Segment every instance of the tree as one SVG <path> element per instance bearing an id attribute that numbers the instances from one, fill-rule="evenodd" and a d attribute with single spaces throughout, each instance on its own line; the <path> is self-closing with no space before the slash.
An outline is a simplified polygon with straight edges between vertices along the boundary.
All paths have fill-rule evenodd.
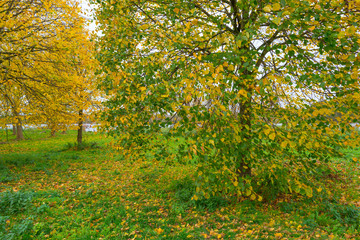
<path id="1" fill-rule="evenodd" d="M 14 117 L 13 122 L 20 124 L 26 119 L 27 123 L 36 124 L 47 123 L 51 129 L 51 134 L 72 124 L 78 122 L 78 110 L 74 110 L 74 106 L 83 108 L 89 105 L 89 100 L 84 103 L 85 99 L 77 93 L 84 90 L 82 95 L 89 96 L 92 91 L 88 91 L 93 85 L 85 77 L 91 77 L 92 50 L 88 32 L 84 29 L 85 21 L 79 14 L 81 10 L 75 1 L 61 0 L 57 1 L 49 0 L 24 0 L 20 1 L 8 0 L 0 3 L 0 35 L 1 41 L 0 50 L 0 99 L 8 103 L 1 106 L 7 106 Z M 26 109 L 16 110 L 20 108 L 15 106 L 15 101 L 10 101 L 15 98 L 20 100 L 18 105 L 27 106 Z M 88 71 L 86 76 L 77 70 L 80 66 Z M 73 64 L 76 57 L 78 64 Z M 19 141 L 24 137 L 18 137 Z"/>
<path id="2" fill-rule="evenodd" d="M 93 120 L 94 112 L 98 111 L 97 107 L 99 100 L 99 95 L 100 93 L 97 88 L 97 83 L 96 79 L 94 75 L 94 70 L 97 63 L 94 57 L 94 44 L 87 38 L 83 41 L 75 48 L 77 50 L 73 54 L 72 58 L 69 59 L 69 63 L 71 67 L 74 76 L 72 92 L 73 96 L 72 98 L 73 100 L 72 108 L 75 113 L 77 125 L 78 126 L 77 143 L 79 145 L 83 143 L 83 124 L 86 116 L 89 120 Z"/>
<path id="3" fill-rule="evenodd" d="M 102 88 L 110 95 L 103 116 L 108 123 L 108 131 L 118 136 L 119 148 L 133 155 L 146 147 L 164 126 L 173 125 L 166 137 L 182 135 L 187 137 L 187 145 L 178 153 L 191 158 L 197 155 L 197 194 L 195 198 L 219 192 L 229 192 L 256 198 L 259 193 L 270 186 L 284 192 L 294 192 L 312 196 L 311 180 L 318 164 L 323 164 L 331 155 L 336 154 L 336 146 L 343 143 L 339 136 L 349 127 L 348 123 L 358 119 L 358 112 L 344 110 L 342 106 L 354 106 L 359 103 L 359 90 L 358 71 L 360 58 L 359 53 L 359 1 L 287 0 L 278 1 L 260 0 L 231 0 L 195 1 L 189 0 L 161 1 L 133 0 L 119 1 L 98 1 L 97 17 L 102 35 L 98 41 L 98 58 L 101 63 Z M 335 112 L 342 112 L 342 118 L 336 121 L 327 117 Z M 346 136 L 345 143 L 350 143 L 350 137 Z M 322 100 L 324 105 L 313 105 Z"/>

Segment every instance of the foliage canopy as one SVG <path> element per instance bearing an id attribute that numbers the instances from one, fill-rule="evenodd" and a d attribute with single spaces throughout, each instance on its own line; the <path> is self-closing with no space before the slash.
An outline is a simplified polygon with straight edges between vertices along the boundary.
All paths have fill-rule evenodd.
<path id="1" fill-rule="evenodd" d="M 0 115 L 0 125 L 12 123 L 17 124 L 25 122 L 29 124 L 42 124 L 47 123 L 54 132 L 65 126 L 78 121 L 78 110 L 88 108 L 91 102 L 89 100 L 94 88 L 92 70 L 95 63 L 92 54 L 93 47 L 88 32 L 84 29 L 85 21 L 79 14 L 81 10 L 75 1 L 63 0 L 24 0 L 20 1 L 14 0 L 8 0 L 0 2 Z"/>
<path id="2" fill-rule="evenodd" d="M 161 128 L 170 127 L 167 137 L 184 136 L 188 139 L 179 150 L 180 159 L 163 149 L 160 158 L 194 160 L 197 165 L 197 198 L 220 192 L 249 196 L 253 199 L 261 199 L 261 190 L 269 187 L 276 188 L 281 192 L 293 192 L 313 196 L 311 181 L 317 165 L 325 163 L 329 156 L 336 154 L 338 145 L 350 144 L 354 131 L 344 137 L 343 133 L 351 129 L 349 123 L 358 121 L 360 95 L 358 73 L 360 59 L 359 52 L 359 1 L 287 0 L 276 1 L 262 0 L 215 0 L 211 1 L 173 0 L 169 1 L 127 0 L 122 1 L 106 0 L 98 2 L 97 17 L 102 35 L 98 40 L 98 58 L 101 63 L 102 88 L 110 95 L 103 115 L 110 133 L 118 136 L 118 148 L 130 155 L 140 156 L 150 140 L 157 137 Z"/>

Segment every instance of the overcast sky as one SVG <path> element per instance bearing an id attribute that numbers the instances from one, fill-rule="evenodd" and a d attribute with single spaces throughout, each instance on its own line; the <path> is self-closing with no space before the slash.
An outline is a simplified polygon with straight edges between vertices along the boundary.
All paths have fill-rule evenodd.
<path id="1" fill-rule="evenodd" d="M 92 7 L 90 5 L 88 0 L 79 0 L 81 8 L 82 8 L 83 12 L 81 15 L 82 16 L 87 19 L 89 24 L 88 27 L 89 30 L 94 31 L 96 27 L 96 24 L 93 22 L 92 21 L 93 17 L 91 16 L 92 14 Z"/>

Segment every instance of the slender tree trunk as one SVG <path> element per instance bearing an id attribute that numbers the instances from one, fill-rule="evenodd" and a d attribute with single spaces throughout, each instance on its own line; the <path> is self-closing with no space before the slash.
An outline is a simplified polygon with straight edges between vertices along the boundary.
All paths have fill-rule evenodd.
<path id="1" fill-rule="evenodd" d="M 16 140 L 21 141 L 19 140 L 24 140 L 24 138 L 22 124 L 19 113 L 18 112 L 15 107 L 13 110 L 14 115 L 16 119 Z"/>
<path id="2" fill-rule="evenodd" d="M 79 115 L 78 128 L 77 140 L 77 144 L 79 145 L 82 144 L 83 134 L 83 111 L 82 109 L 78 111 Z"/>
<path id="3" fill-rule="evenodd" d="M 22 125 L 20 121 L 16 124 L 16 140 L 24 140 L 23 131 Z"/>
<path id="4" fill-rule="evenodd" d="M 16 125 L 14 124 L 12 124 L 12 134 L 15 135 L 16 135 Z"/>

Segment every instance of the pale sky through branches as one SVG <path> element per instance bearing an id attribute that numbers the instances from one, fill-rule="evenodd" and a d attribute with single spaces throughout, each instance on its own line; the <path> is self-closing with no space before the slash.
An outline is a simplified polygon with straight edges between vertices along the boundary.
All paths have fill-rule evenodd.
<path id="1" fill-rule="evenodd" d="M 87 19 L 88 24 L 87 27 L 90 31 L 95 31 L 96 27 L 96 23 L 92 20 L 94 19 L 92 15 L 92 9 L 93 9 L 88 0 L 79 0 L 80 4 L 81 7 L 83 11 L 81 15 L 83 17 L 86 19 Z"/>

